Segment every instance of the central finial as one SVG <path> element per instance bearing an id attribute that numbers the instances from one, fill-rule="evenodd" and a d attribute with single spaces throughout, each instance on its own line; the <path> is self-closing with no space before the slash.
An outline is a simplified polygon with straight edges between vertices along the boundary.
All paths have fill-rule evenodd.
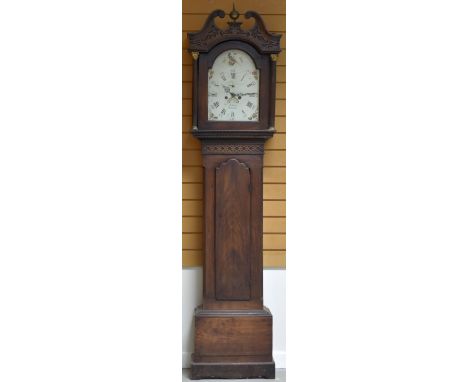
<path id="1" fill-rule="evenodd" d="M 235 4 L 233 1 L 233 8 L 229 15 L 230 18 L 235 21 L 239 18 L 240 14 L 239 13 L 235 8 Z"/>

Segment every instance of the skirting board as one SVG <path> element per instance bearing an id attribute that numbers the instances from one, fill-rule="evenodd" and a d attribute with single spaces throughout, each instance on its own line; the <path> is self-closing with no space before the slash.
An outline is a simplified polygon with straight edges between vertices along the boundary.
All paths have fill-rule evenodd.
<path id="1" fill-rule="evenodd" d="M 286 352 L 282 351 L 273 351 L 273 358 L 275 363 L 275 367 L 278 368 L 282 368 L 280 369 L 286 368 Z M 182 368 L 189 368 L 190 366 L 191 357 L 191 353 L 189 352 L 182 352 Z"/>

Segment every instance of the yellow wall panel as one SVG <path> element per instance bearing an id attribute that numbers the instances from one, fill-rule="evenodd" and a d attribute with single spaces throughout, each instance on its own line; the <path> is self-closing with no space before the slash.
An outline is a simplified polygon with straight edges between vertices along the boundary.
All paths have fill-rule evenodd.
<path id="1" fill-rule="evenodd" d="M 283 217 L 264 217 L 263 222 L 263 232 L 266 233 L 285 233 L 286 231 L 286 219 Z"/>
<path id="2" fill-rule="evenodd" d="M 284 117 L 280 117 L 276 116 L 275 119 L 275 128 L 277 132 L 284 133 L 286 132 L 286 118 Z M 276 139 L 276 136 L 275 137 Z"/>
<path id="3" fill-rule="evenodd" d="M 183 166 L 201 166 L 202 162 L 201 150 L 183 150 L 182 155 L 182 162 Z"/>
<path id="4" fill-rule="evenodd" d="M 277 66 L 277 82 L 281 83 L 285 83 L 286 81 L 286 67 L 284 66 Z"/>
<path id="5" fill-rule="evenodd" d="M 191 150 L 201 150 L 201 145 L 200 141 L 193 136 L 192 133 L 185 133 L 185 131 L 182 135 L 182 147 L 186 150 L 190 149 Z"/>
<path id="6" fill-rule="evenodd" d="M 185 116 L 191 116 L 192 114 L 192 101 L 190 100 L 184 100 L 183 98 L 182 103 L 182 115 Z"/>
<path id="7" fill-rule="evenodd" d="M 201 250 L 203 247 L 203 241 L 202 234 L 184 233 L 182 235 L 182 249 L 185 250 L 192 250 L 190 249 Z"/>
<path id="8" fill-rule="evenodd" d="M 263 194 L 264 199 L 271 200 L 286 200 L 286 185 L 284 184 L 264 184 L 263 190 L 264 196 Z"/>
<path id="9" fill-rule="evenodd" d="M 182 234 L 182 249 L 202 249 L 203 247 L 203 242 L 202 235 L 199 233 L 186 233 Z"/>
<path id="10" fill-rule="evenodd" d="M 191 82 L 192 80 L 192 69 L 191 65 L 183 65 L 182 68 L 182 81 L 185 82 Z"/>
<path id="11" fill-rule="evenodd" d="M 201 167 L 189 166 L 183 166 L 182 168 L 182 172 L 183 182 L 190 183 L 201 183 L 203 180 L 203 168 Z"/>
<path id="12" fill-rule="evenodd" d="M 286 166 L 286 154 L 285 150 L 265 150 L 264 157 L 264 165 L 267 166 Z"/>
<path id="13" fill-rule="evenodd" d="M 283 50 L 279 55 L 277 61 L 277 66 L 286 66 L 286 50 Z"/>
<path id="14" fill-rule="evenodd" d="M 183 133 L 182 136 L 182 147 L 187 150 L 188 149 L 195 149 L 200 150 L 201 148 L 201 144 L 199 140 L 194 137 L 191 133 Z"/>
<path id="15" fill-rule="evenodd" d="M 185 82 L 187 83 L 182 83 L 182 98 L 185 99 L 191 99 L 192 95 L 192 88 L 191 83 Z"/>
<path id="16" fill-rule="evenodd" d="M 264 160 L 264 204 L 263 237 L 264 249 L 263 256 L 264 266 L 284 268 L 286 264 L 286 118 L 286 23 L 285 15 L 286 7 L 284 0 L 236 0 L 236 8 L 242 13 L 249 9 L 260 13 L 269 31 L 283 34 L 281 41 L 282 51 L 279 55 L 277 63 L 276 111 L 275 126 L 277 134 L 266 142 Z M 203 199 L 203 172 L 200 142 L 191 135 L 192 122 L 191 118 L 192 106 L 192 57 L 186 50 L 188 43 L 186 32 L 199 30 L 204 23 L 208 14 L 215 9 L 232 10 L 232 0 L 183 0 L 182 31 L 182 146 L 182 178 L 183 182 L 182 189 L 182 231 L 182 262 L 184 267 L 203 265 Z M 253 25 L 253 20 L 244 20 L 240 17 L 244 27 L 248 28 Z M 221 27 L 225 27 L 227 18 L 216 21 Z"/>
<path id="17" fill-rule="evenodd" d="M 182 253 L 182 262 L 185 268 L 186 267 L 191 267 L 202 266 L 203 264 L 203 251 L 201 250 L 183 250 Z"/>
<path id="18" fill-rule="evenodd" d="M 267 267 L 276 268 L 285 268 L 286 266 L 286 251 L 264 251 L 263 254 L 263 261 L 264 267 L 269 268 Z"/>
<path id="19" fill-rule="evenodd" d="M 202 199 L 203 193 L 203 188 L 202 184 L 182 184 L 182 196 L 184 200 L 191 199 L 189 200 L 198 199 Z"/>
<path id="20" fill-rule="evenodd" d="M 279 116 L 285 116 L 286 114 L 286 101 L 284 100 L 277 99 L 276 102 L 275 110 L 275 114 Z"/>
<path id="21" fill-rule="evenodd" d="M 202 233 L 203 231 L 203 218 L 201 217 L 183 217 L 182 220 L 182 231 L 185 233 Z"/>
<path id="22" fill-rule="evenodd" d="M 274 139 L 270 139 L 266 142 L 265 147 L 265 149 L 280 149 L 285 150 L 286 148 L 286 134 L 282 133 L 277 133 L 274 137 Z"/>
<path id="23" fill-rule="evenodd" d="M 263 206 L 264 216 L 267 217 L 272 216 L 277 217 L 282 216 L 280 217 L 285 217 L 286 215 L 286 201 L 278 201 L 274 200 L 276 201 L 265 201 L 263 202 Z"/>
<path id="24" fill-rule="evenodd" d="M 265 167 L 264 170 L 263 179 L 264 183 L 285 183 L 286 179 L 286 168 L 284 167 Z"/>
<path id="25" fill-rule="evenodd" d="M 263 237 L 263 249 L 266 250 L 276 250 L 281 249 L 285 250 L 286 248 L 286 235 L 284 234 L 264 234 Z"/>
<path id="26" fill-rule="evenodd" d="M 284 83 L 277 83 L 276 88 L 276 98 L 279 99 L 286 99 L 286 84 Z"/>
<path id="27" fill-rule="evenodd" d="M 191 133 L 192 125 L 192 117 L 190 116 L 183 116 L 182 119 L 182 132 L 184 132 Z"/>
<path id="28" fill-rule="evenodd" d="M 184 65 L 188 65 L 192 63 L 192 59 L 191 54 L 184 49 L 182 49 L 182 64 Z"/>
<path id="29" fill-rule="evenodd" d="M 203 203 L 200 199 L 200 201 L 196 200 L 183 200 L 182 205 L 183 216 L 199 216 L 199 217 L 203 216 Z"/>

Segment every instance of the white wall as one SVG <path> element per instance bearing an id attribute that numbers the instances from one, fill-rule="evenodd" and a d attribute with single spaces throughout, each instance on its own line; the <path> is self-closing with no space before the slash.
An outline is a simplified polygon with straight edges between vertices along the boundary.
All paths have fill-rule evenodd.
<path id="1" fill-rule="evenodd" d="M 286 355 L 285 327 L 286 323 L 285 318 L 285 298 L 286 270 L 266 269 L 264 272 L 264 305 L 268 307 L 273 315 L 273 355 L 277 368 L 286 368 Z M 182 292 L 183 296 L 182 317 L 182 367 L 190 367 L 190 356 L 193 351 L 193 344 L 194 330 L 193 315 L 195 307 L 201 303 L 202 299 L 202 268 L 187 268 L 182 270 Z"/>

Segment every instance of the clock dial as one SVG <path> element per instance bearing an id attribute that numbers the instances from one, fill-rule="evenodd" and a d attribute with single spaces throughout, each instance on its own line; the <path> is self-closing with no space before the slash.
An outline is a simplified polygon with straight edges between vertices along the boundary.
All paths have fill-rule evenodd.
<path id="1" fill-rule="evenodd" d="M 260 72 L 256 67 L 254 62 L 248 54 L 241 50 L 236 49 L 232 49 L 223 52 L 215 60 L 212 68 L 208 70 L 208 120 L 215 121 L 237 121 L 254 122 L 258 121 L 259 113 L 259 82 Z"/>

